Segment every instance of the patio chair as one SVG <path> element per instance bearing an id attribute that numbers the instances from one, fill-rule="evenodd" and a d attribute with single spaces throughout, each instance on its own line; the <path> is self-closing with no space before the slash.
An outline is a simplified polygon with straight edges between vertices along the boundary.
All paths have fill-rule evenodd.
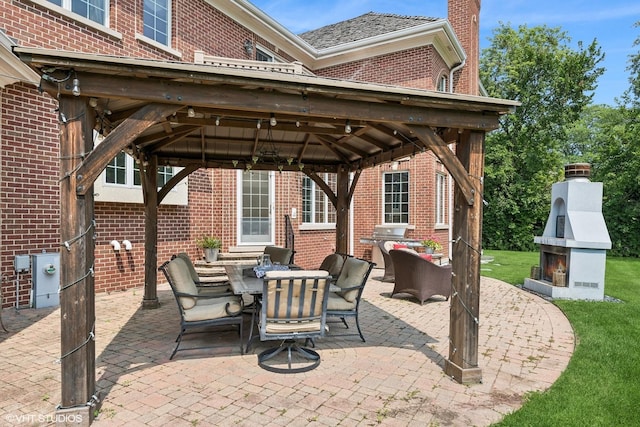
<path id="1" fill-rule="evenodd" d="M 452 266 L 450 264 L 442 266 L 437 265 L 418 254 L 403 250 L 390 250 L 390 256 L 394 265 L 395 272 L 395 284 L 391 296 L 401 293 L 407 293 L 415 297 L 422 304 L 428 299 L 435 295 L 443 295 L 447 301 L 451 293 Z"/>
<path id="2" fill-rule="evenodd" d="M 170 261 L 166 262 L 159 268 L 164 274 L 174 294 L 181 317 L 180 332 L 176 340 L 176 346 L 170 357 L 170 361 L 179 350 L 182 339 L 188 330 L 199 329 L 202 333 L 204 328 L 230 325 L 238 327 L 241 353 L 243 355 L 242 321 L 243 303 L 241 297 L 228 293 L 209 293 L 200 291 L 193 280 L 187 264 L 181 257 L 176 257 Z M 192 350 L 208 348 L 212 348 L 212 345 L 207 347 L 192 347 L 180 350 Z"/>
<path id="3" fill-rule="evenodd" d="M 187 253 L 182 252 L 172 256 L 172 259 L 178 257 L 184 260 L 189 271 L 191 277 L 200 292 L 206 291 L 208 293 L 227 293 L 231 292 L 230 285 L 228 280 L 220 282 L 221 281 L 211 281 L 203 280 L 197 272 L 191 259 Z"/>
<path id="4" fill-rule="evenodd" d="M 349 256 L 343 254 L 337 253 L 333 253 L 326 256 L 323 260 L 318 270 L 323 270 L 327 271 L 332 278 L 331 281 L 335 282 L 339 276 L 344 264 L 345 259 Z"/>
<path id="5" fill-rule="evenodd" d="M 281 340 L 280 346 L 262 351 L 258 356 L 258 365 L 269 371 L 281 373 L 293 373 L 309 371 L 320 364 L 320 355 L 315 351 L 297 344 L 296 340 L 305 339 L 305 344 L 315 338 L 324 336 L 326 327 L 326 312 L 329 282 L 329 276 L 326 271 L 316 270 L 295 270 L 291 271 L 268 271 L 264 277 L 259 326 L 260 340 Z M 277 360 L 269 361 L 284 351 L 287 355 L 286 365 Z"/>
<path id="6" fill-rule="evenodd" d="M 340 291 L 330 292 L 327 307 L 327 318 L 338 318 L 348 330 L 349 327 L 346 321 L 346 317 L 354 317 L 359 335 L 363 342 L 366 342 L 361 330 L 359 323 L 359 308 L 362 294 L 367 281 L 375 263 L 353 257 L 347 257 L 344 262 L 341 272 L 335 284 Z M 337 336 L 348 336 L 357 334 L 346 333 Z"/>
<path id="7" fill-rule="evenodd" d="M 278 263 L 284 265 L 288 265 L 292 263 L 294 252 L 291 248 L 284 248 L 276 246 L 266 246 L 264 249 L 264 254 L 270 255 L 270 259 L 272 263 Z"/>

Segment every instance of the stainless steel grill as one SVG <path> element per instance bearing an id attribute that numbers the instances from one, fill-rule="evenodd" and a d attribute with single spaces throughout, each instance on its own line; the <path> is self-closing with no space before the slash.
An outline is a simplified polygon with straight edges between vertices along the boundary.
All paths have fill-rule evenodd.
<path id="1" fill-rule="evenodd" d="M 384 261 L 378 245 L 379 242 L 393 241 L 405 244 L 411 247 L 416 247 L 421 246 L 420 240 L 407 238 L 405 237 L 406 227 L 380 226 L 375 226 L 372 235 L 369 237 L 364 237 L 360 239 L 360 243 L 370 244 L 372 245 L 371 256 L 372 262 L 376 263 L 376 268 L 384 268 Z"/>

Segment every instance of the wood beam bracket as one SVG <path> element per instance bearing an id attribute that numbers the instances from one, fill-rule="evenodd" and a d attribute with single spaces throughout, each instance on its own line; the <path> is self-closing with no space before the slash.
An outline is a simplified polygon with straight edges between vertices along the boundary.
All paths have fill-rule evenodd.
<path id="1" fill-rule="evenodd" d="M 108 163 L 112 159 L 122 150 L 131 144 L 138 136 L 152 125 L 162 120 L 182 107 L 181 105 L 161 104 L 148 104 L 136 111 L 119 125 L 96 147 L 87 155 L 83 163 L 76 173 L 77 182 L 76 189 L 76 193 L 81 196 L 87 193 L 95 180 Z"/>
<path id="2" fill-rule="evenodd" d="M 407 125 L 408 126 L 400 126 L 402 131 L 414 136 L 435 154 L 452 176 L 454 180 L 461 190 L 468 205 L 474 206 L 476 190 L 471 180 L 468 172 L 457 157 L 454 152 L 450 150 L 447 144 L 430 128 Z"/>

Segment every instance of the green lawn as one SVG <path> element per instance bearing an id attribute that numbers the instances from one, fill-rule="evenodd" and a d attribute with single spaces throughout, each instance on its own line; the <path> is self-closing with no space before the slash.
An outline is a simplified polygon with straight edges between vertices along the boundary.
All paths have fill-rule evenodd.
<path id="1" fill-rule="evenodd" d="M 576 349 L 567 369 L 550 389 L 543 393 L 531 393 L 521 409 L 506 417 L 495 426 L 577 426 L 640 426 L 640 259 L 618 258 L 608 257 L 606 267 L 605 294 L 620 299 L 623 303 L 605 302 L 567 301 L 558 300 L 554 302 L 566 315 L 574 329 L 576 336 Z M 484 251 L 485 255 L 494 256 L 494 261 L 482 266 L 482 275 L 497 278 L 512 284 L 521 284 L 529 274 L 532 265 L 538 264 L 538 253 L 499 251 Z"/>

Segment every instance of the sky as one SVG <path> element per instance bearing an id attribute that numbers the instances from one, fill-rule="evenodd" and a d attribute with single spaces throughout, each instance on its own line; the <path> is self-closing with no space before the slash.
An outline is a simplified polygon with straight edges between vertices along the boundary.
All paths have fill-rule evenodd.
<path id="1" fill-rule="evenodd" d="M 634 0 L 482 0 L 480 19 L 480 39 L 482 48 L 488 47 L 490 37 L 501 22 L 515 28 L 524 24 L 530 27 L 542 25 L 562 28 L 572 40 L 572 46 L 576 47 L 579 40 L 587 47 L 595 38 L 606 57 L 599 65 L 607 69 L 599 80 L 593 103 L 615 105 L 615 98 L 619 98 L 629 86 L 627 67 L 629 55 L 640 52 L 640 46 L 633 47 L 633 43 L 640 35 L 640 27 L 636 28 L 633 24 L 640 21 L 640 1 Z M 292 32 L 296 34 L 355 17 L 371 11 L 403 15 L 447 18 L 447 0 L 249 0 L 255 5 Z"/>

